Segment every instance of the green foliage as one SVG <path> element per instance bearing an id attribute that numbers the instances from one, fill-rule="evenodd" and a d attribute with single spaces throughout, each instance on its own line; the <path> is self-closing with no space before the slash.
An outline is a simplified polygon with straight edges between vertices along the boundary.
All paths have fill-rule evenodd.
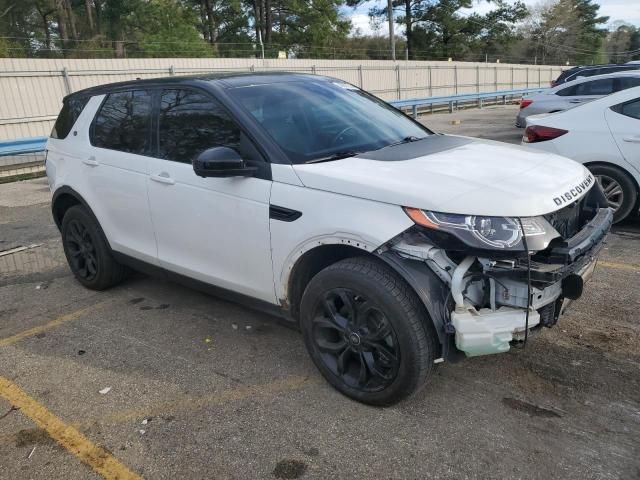
<path id="1" fill-rule="evenodd" d="M 408 52 L 411 59 L 445 59 L 450 57 L 459 60 L 478 60 L 486 54 L 496 54 L 507 50 L 512 42 L 517 39 L 516 24 L 525 18 L 528 13 L 526 6 L 520 0 L 512 4 L 502 0 L 487 0 L 494 4 L 495 8 L 484 16 L 476 13 L 466 16 L 461 13 L 461 9 L 467 9 L 473 6 L 473 0 L 415 0 L 407 2 L 403 0 L 393 0 L 394 12 L 401 11 L 400 15 L 395 16 L 396 21 L 405 26 Z M 373 7 L 370 15 L 385 17 L 389 14 L 387 8 Z"/>
<path id="2" fill-rule="evenodd" d="M 0 38 L 0 58 L 5 58 L 10 56 L 9 44 L 7 40 L 2 38 Z"/>
<path id="3" fill-rule="evenodd" d="M 586 64 L 597 63 L 607 60 L 601 48 L 606 35 L 606 30 L 601 26 L 608 21 L 609 17 L 597 15 L 600 7 L 592 0 L 558 0 L 540 13 L 540 19 L 530 32 L 533 47 L 538 55 L 545 59 L 551 58 L 557 63 Z"/>
<path id="4" fill-rule="evenodd" d="M 614 23 L 608 34 L 603 48 L 607 51 L 608 62 L 626 62 L 634 60 L 640 60 L 640 28 L 634 26 L 621 21 Z"/>
<path id="5" fill-rule="evenodd" d="M 130 32 L 129 38 L 135 41 L 130 53 L 146 57 L 204 57 L 213 55 L 213 51 L 200 35 L 196 28 L 197 18 L 194 12 L 185 8 L 175 0 L 151 0 L 144 3 L 137 3 L 124 21 Z"/>
<path id="6" fill-rule="evenodd" d="M 276 58 L 281 51 L 291 58 L 359 58 L 390 59 L 387 31 L 387 2 L 378 0 L 0 0 L 0 56 L 57 57 L 85 58 L 90 57 L 260 57 L 263 47 L 265 57 Z M 599 15 L 597 0 L 550 0 L 527 9 L 521 0 L 485 0 L 492 5 L 489 13 L 468 12 L 479 0 L 392 0 L 395 22 L 404 26 L 404 35 L 396 35 L 397 58 L 426 59 L 485 60 L 485 55 L 492 61 L 498 58 L 505 62 L 571 63 L 622 62 L 640 58 L 640 28 L 619 21 L 606 31 L 603 26 L 609 19 Z M 351 32 L 351 23 L 346 16 L 348 8 L 368 4 L 376 34 L 367 36 Z"/>

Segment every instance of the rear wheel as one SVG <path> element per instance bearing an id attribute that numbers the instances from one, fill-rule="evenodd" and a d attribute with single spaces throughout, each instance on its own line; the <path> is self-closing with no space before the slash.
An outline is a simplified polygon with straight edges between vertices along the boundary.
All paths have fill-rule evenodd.
<path id="1" fill-rule="evenodd" d="M 607 165 L 595 165 L 590 168 L 602 188 L 609 205 L 614 211 L 614 223 L 624 220 L 632 211 L 636 204 L 638 192 L 632 179 L 624 172 L 616 167 Z"/>
<path id="2" fill-rule="evenodd" d="M 437 347 L 434 329 L 412 289 L 386 265 L 366 258 L 351 258 L 336 263 L 323 270 L 312 279 L 304 292 L 301 304 L 301 324 L 306 346 L 316 366 L 327 380 L 342 393 L 356 400 L 373 405 L 391 405 L 409 396 L 423 386 L 432 369 Z"/>
<path id="3" fill-rule="evenodd" d="M 71 270 L 78 281 L 88 288 L 95 290 L 104 290 L 119 283 L 127 277 L 128 269 L 115 261 L 107 244 L 104 236 L 95 218 L 82 206 L 78 205 L 70 208 L 64 215 L 61 227 L 64 252 Z"/>

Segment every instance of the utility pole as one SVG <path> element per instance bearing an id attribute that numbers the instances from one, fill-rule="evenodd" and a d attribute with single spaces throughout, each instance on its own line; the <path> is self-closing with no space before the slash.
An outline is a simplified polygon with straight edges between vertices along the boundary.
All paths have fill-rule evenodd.
<path id="1" fill-rule="evenodd" d="M 395 43 L 394 27 L 393 10 L 392 0 L 388 0 L 388 10 L 389 32 L 390 38 L 391 58 L 394 62 L 396 60 Z"/>

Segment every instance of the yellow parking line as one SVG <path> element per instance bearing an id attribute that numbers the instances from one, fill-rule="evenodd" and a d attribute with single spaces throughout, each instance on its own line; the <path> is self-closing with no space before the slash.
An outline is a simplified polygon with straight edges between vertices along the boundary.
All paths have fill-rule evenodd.
<path id="1" fill-rule="evenodd" d="M 19 408 L 21 412 L 31 419 L 37 425 L 46 431 L 50 437 L 89 466 L 96 472 L 106 479 L 121 480 L 137 479 L 141 478 L 104 449 L 94 444 L 80 432 L 71 426 L 66 424 L 60 419 L 6 378 L 0 376 L 0 395 L 13 405 Z"/>
<path id="2" fill-rule="evenodd" d="M 77 319 L 89 312 L 99 308 L 109 302 L 108 301 L 104 301 L 58 317 L 51 321 L 43 325 L 37 326 L 6 338 L 0 339 L 0 347 L 11 345 L 22 340 L 50 330 L 56 328 L 61 325 Z"/>
<path id="3" fill-rule="evenodd" d="M 606 268 L 626 270 L 635 271 L 640 271 L 640 265 L 628 264 L 624 264 L 612 262 L 602 261 L 598 261 L 598 266 Z"/>

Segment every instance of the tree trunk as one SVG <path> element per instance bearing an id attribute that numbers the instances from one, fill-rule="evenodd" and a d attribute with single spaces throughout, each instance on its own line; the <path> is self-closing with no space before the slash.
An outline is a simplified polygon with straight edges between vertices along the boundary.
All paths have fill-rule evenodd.
<path id="1" fill-rule="evenodd" d="M 214 20 L 213 11 L 211 0 L 204 0 L 207 12 L 207 23 L 209 39 L 211 45 L 213 45 L 215 51 L 217 52 L 218 48 L 217 42 L 218 38 L 218 31 L 217 26 Z"/>
<path id="2" fill-rule="evenodd" d="M 271 7 L 271 0 L 265 0 L 265 43 L 269 44 L 271 43 L 272 27 L 273 21 Z"/>
<path id="3" fill-rule="evenodd" d="M 66 14 L 63 3 L 64 0 L 57 0 L 56 3 L 56 15 L 58 26 L 59 35 L 61 40 L 63 51 L 63 56 L 66 57 L 68 53 L 69 43 L 69 38 L 67 24 Z"/>
<path id="4" fill-rule="evenodd" d="M 45 37 L 45 43 L 48 53 L 49 54 L 50 54 L 51 48 L 51 35 L 48 22 L 48 14 L 46 13 L 41 13 L 41 15 L 43 26 Z"/>
<path id="5" fill-rule="evenodd" d="M 94 2 L 94 7 L 96 23 L 96 27 L 95 28 L 96 34 L 100 35 L 101 33 L 101 22 L 102 14 L 101 16 L 100 2 L 96 2 L 95 4 Z"/>
<path id="6" fill-rule="evenodd" d="M 405 0 L 405 21 L 406 27 L 407 49 L 407 55 L 409 59 L 413 59 L 414 56 L 413 53 L 412 24 L 413 23 L 412 16 L 411 4 L 411 0 Z"/>
<path id="7" fill-rule="evenodd" d="M 206 42 L 210 43 L 210 38 L 208 29 L 207 14 L 207 10 L 205 0 L 200 0 L 200 11 L 201 27 L 201 31 Z"/>
<path id="8" fill-rule="evenodd" d="M 75 17 L 70 0 L 63 0 L 64 7 L 68 21 L 68 25 L 69 25 L 72 38 L 77 42 L 79 39 Z"/>
<path id="9" fill-rule="evenodd" d="M 93 14 L 93 10 L 92 6 L 93 4 L 93 0 L 85 0 L 85 7 L 87 19 L 88 22 L 90 35 L 93 36 L 95 33 L 95 26 Z"/>

